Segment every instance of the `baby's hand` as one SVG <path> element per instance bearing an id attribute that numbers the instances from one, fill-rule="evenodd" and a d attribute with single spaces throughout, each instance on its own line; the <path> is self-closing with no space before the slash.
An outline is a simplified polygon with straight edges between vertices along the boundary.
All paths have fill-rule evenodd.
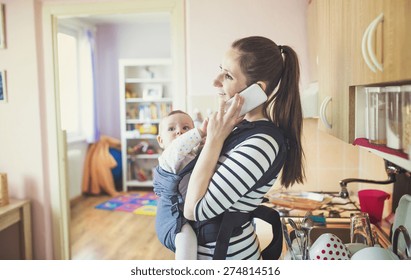
<path id="1" fill-rule="evenodd" d="M 202 137 L 204 138 L 207 134 L 208 118 L 206 118 L 202 123 L 200 127 L 198 128 L 201 136 Z"/>

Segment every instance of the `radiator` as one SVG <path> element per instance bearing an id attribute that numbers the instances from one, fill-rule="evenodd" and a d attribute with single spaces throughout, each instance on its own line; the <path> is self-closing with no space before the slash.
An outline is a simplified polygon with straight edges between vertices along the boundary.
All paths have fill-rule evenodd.
<path id="1" fill-rule="evenodd" d="M 67 163 L 68 181 L 69 187 L 68 185 L 69 191 L 69 200 L 80 196 L 82 192 L 81 185 L 82 185 L 83 167 L 84 163 L 85 153 L 81 148 L 72 148 L 68 147 L 67 154 L 68 161 Z"/>

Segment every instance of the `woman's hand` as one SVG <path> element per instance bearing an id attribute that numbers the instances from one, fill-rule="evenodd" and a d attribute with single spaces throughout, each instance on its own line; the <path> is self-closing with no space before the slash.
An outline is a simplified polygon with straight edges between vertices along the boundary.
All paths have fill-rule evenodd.
<path id="1" fill-rule="evenodd" d="M 224 142 L 233 129 L 244 117 L 239 117 L 240 110 L 244 102 L 244 98 L 237 94 L 233 98 L 235 99 L 227 109 L 226 106 L 226 102 L 221 94 L 219 100 L 219 108 L 218 112 L 214 113 L 209 116 L 207 131 L 207 139 L 213 139 L 210 141 L 220 141 Z"/>
<path id="2" fill-rule="evenodd" d="M 200 127 L 198 129 L 201 137 L 204 138 L 206 137 L 207 133 L 208 119 L 205 119 L 202 123 Z"/>
<path id="3" fill-rule="evenodd" d="M 194 220 L 194 211 L 196 203 L 205 195 L 211 179 L 214 174 L 216 165 L 222 149 L 224 142 L 235 126 L 237 124 L 243 119 L 238 116 L 244 101 L 242 97 L 236 94 L 234 98 L 234 101 L 226 111 L 225 101 L 220 96 L 219 111 L 210 115 L 209 118 L 207 128 L 207 139 L 191 175 L 188 186 L 184 209 L 184 216 L 190 220 Z"/>

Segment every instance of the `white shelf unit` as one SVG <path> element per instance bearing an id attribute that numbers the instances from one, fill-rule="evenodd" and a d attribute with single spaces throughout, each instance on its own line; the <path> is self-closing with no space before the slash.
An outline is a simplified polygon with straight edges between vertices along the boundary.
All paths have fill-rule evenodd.
<path id="1" fill-rule="evenodd" d="M 171 59 L 120 59 L 119 62 L 120 111 L 123 177 L 123 190 L 126 191 L 131 187 L 152 187 L 152 170 L 158 163 L 158 158 L 161 151 L 156 139 L 158 128 L 161 118 L 167 115 L 173 109 L 173 84 L 172 73 L 173 69 Z"/>

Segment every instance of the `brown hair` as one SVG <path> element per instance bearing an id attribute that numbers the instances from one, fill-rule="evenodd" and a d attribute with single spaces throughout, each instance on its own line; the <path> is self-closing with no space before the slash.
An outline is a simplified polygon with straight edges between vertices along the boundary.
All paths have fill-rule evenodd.
<path id="1" fill-rule="evenodd" d="M 303 160 L 304 154 L 301 142 L 302 124 L 303 123 L 299 89 L 299 83 L 300 75 L 298 57 L 294 50 L 288 46 L 279 46 L 269 39 L 264 37 L 254 36 L 240 39 L 233 43 L 232 47 L 240 52 L 239 64 L 247 79 L 247 86 L 262 80 L 266 85 L 265 93 L 266 92 L 268 99 L 264 106 L 264 115 L 284 131 L 289 142 L 290 148 L 282 171 L 281 184 L 287 188 L 295 183 L 303 183 L 305 176 Z"/>
<path id="2" fill-rule="evenodd" d="M 174 110 L 170 112 L 167 116 L 169 116 L 177 114 L 184 114 L 188 116 L 189 116 L 189 114 L 181 110 Z"/>

